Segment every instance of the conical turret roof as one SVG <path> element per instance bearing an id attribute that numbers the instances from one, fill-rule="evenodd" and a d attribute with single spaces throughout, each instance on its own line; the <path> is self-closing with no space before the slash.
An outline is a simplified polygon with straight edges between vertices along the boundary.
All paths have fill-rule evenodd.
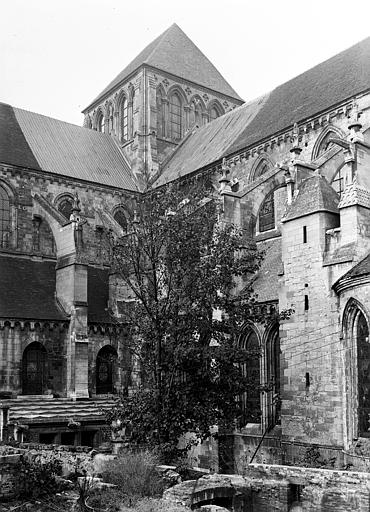
<path id="1" fill-rule="evenodd" d="M 338 207 L 339 199 L 338 195 L 325 178 L 318 174 L 305 180 L 300 187 L 298 194 L 289 208 L 283 220 L 284 222 L 307 215 L 321 211 L 325 211 L 335 213 L 339 213 Z"/>
<path id="2" fill-rule="evenodd" d="M 102 98 L 113 89 L 123 82 L 136 70 L 141 66 L 145 64 L 159 70 L 167 72 L 178 77 L 208 88 L 233 98 L 242 102 L 240 97 L 209 60 L 179 27 L 175 22 L 169 28 L 153 41 L 127 66 L 108 85 L 85 110 Z"/>

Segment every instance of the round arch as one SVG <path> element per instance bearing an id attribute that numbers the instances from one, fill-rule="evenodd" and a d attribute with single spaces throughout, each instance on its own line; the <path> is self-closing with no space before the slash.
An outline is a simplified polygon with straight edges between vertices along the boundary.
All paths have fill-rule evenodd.
<path id="1" fill-rule="evenodd" d="M 39 342 L 31 342 L 24 350 L 22 358 L 22 394 L 27 395 L 41 395 L 47 390 L 48 371 L 48 356 L 46 348 Z"/>
<path id="2" fill-rule="evenodd" d="M 115 385 L 117 374 L 117 363 L 118 355 L 116 349 L 110 345 L 104 345 L 99 351 L 96 358 L 96 394 L 107 394 L 114 393 L 115 389 Z"/>

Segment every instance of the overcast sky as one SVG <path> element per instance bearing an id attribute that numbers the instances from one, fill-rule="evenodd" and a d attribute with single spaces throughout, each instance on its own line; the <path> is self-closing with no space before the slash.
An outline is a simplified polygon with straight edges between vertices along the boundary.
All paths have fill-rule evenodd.
<path id="1" fill-rule="evenodd" d="M 0 0 L 0 101 L 77 124 L 82 124 L 81 112 L 123 68 L 150 42 L 173 23 L 177 23 L 218 69 L 244 100 L 251 100 L 370 35 L 370 0 L 300 0 L 182 0 Z"/>

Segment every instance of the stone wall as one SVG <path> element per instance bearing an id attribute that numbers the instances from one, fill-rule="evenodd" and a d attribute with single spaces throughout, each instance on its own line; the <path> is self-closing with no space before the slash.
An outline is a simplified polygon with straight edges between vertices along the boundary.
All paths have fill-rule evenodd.
<path id="1" fill-rule="evenodd" d="M 165 498 L 170 501 L 199 506 L 209 504 L 222 505 L 235 512 L 242 512 L 246 510 L 254 512 L 287 512 L 291 510 L 310 512 L 368 512 L 369 508 L 370 488 L 370 475 L 366 473 L 349 472 L 310 468 L 252 464 L 247 466 L 243 475 L 206 475 L 197 480 L 184 482 L 166 491 Z"/>

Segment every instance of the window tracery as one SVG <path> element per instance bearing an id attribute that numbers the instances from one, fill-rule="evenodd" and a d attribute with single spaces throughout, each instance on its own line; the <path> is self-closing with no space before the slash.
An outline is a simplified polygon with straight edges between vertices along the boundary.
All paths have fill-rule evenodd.
<path id="1" fill-rule="evenodd" d="M 66 220 L 69 221 L 72 213 L 73 207 L 73 200 L 69 195 L 67 196 L 63 196 L 63 197 L 59 199 L 57 207 L 59 212 L 63 215 Z"/>
<path id="2" fill-rule="evenodd" d="M 260 421 L 261 413 L 260 388 L 261 383 L 260 360 L 260 352 L 259 341 L 257 335 L 253 330 L 249 330 L 241 339 L 241 347 L 248 352 L 247 360 L 242 365 L 242 371 L 247 383 L 247 390 L 241 397 L 242 419 L 242 425 L 249 423 L 257 423 Z"/>
<path id="3" fill-rule="evenodd" d="M 274 190 L 269 194 L 268 194 L 263 202 L 259 212 L 258 221 L 258 232 L 264 232 L 275 228 L 275 213 L 274 194 Z"/>
<path id="4" fill-rule="evenodd" d="M 338 194 L 341 199 L 344 189 L 345 185 L 345 181 L 344 168 L 342 168 L 338 170 L 333 179 L 331 184 L 333 188 Z"/>
<path id="5" fill-rule="evenodd" d="M 11 227 L 11 220 L 10 199 L 5 189 L 0 185 L 0 247 L 5 248 L 9 246 Z"/>
<path id="6" fill-rule="evenodd" d="M 180 140 L 182 135 L 182 106 L 181 101 L 179 96 L 176 92 L 171 95 L 169 104 L 170 124 L 170 135 L 173 140 Z"/>

